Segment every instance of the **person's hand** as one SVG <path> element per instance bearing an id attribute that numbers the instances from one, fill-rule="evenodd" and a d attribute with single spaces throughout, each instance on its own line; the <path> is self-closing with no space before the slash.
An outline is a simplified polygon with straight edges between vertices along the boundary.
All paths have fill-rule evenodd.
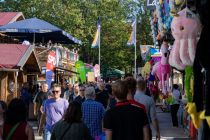
<path id="1" fill-rule="evenodd" d="M 156 140 L 160 140 L 160 133 L 157 133 L 156 136 Z"/>
<path id="2" fill-rule="evenodd" d="M 37 112 L 35 110 L 34 112 L 34 116 L 37 116 Z"/>
<path id="3" fill-rule="evenodd" d="M 42 129 L 39 128 L 38 131 L 38 135 L 41 136 L 42 136 L 43 132 Z"/>

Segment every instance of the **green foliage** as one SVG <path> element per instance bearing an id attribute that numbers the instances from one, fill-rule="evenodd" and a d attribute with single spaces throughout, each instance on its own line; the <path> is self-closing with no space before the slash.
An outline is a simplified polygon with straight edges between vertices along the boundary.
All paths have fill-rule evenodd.
<path id="1" fill-rule="evenodd" d="M 80 50 L 80 59 L 85 62 L 94 64 L 98 63 L 98 49 L 91 49 L 91 44 L 93 40 L 96 30 L 96 26 L 97 18 L 100 17 L 101 21 L 101 58 L 102 70 L 109 68 L 115 68 L 120 69 L 127 72 L 131 72 L 131 67 L 133 67 L 134 61 L 134 48 L 126 46 L 127 41 L 131 32 L 131 22 L 136 14 L 138 18 L 137 33 L 137 43 L 138 61 L 137 63 L 140 67 L 141 63 L 140 50 L 138 46 L 141 44 L 152 44 L 152 40 L 150 34 L 149 14 L 145 7 L 146 1 L 144 0 L 86 0 L 6 0 L 1 4 L 3 11 L 22 11 L 26 18 L 36 17 L 47 21 L 63 29 L 82 41 L 84 46 L 77 46 Z"/>

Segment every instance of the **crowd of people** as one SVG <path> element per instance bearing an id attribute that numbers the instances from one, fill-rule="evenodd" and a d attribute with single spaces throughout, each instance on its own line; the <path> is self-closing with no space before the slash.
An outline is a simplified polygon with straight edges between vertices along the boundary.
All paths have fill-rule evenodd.
<path id="1" fill-rule="evenodd" d="M 134 79 L 131 75 L 122 80 L 118 80 L 113 83 L 105 83 L 101 81 L 97 83 L 92 83 L 82 84 L 76 83 L 73 85 L 69 83 L 65 83 L 65 87 L 58 84 L 53 84 L 49 90 L 47 83 L 42 83 L 40 90 L 35 94 L 33 99 L 34 107 L 34 113 L 37 117 L 38 123 L 38 131 L 39 135 L 42 135 L 44 140 L 63 140 L 67 139 L 78 140 L 100 140 L 104 139 L 109 140 L 138 140 L 136 139 L 148 140 L 152 140 L 152 133 L 156 134 L 156 138 L 160 140 L 160 133 L 158 120 L 156 114 L 155 104 L 154 99 L 146 94 L 147 84 L 142 78 Z M 0 133 L 2 140 L 14 140 L 19 137 L 23 140 L 34 140 L 34 134 L 32 128 L 27 122 L 28 105 L 24 98 L 14 99 L 9 104 L 8 108 L 4 108 L 5 112 L 4 116 L 6 116 L 1 126 Z M 155 129 L 151 129 L 152 126 Z"/>

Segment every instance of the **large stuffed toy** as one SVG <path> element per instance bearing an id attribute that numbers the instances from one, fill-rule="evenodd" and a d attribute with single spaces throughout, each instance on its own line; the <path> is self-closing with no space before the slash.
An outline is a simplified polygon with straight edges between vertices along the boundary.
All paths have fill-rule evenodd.
<path id="1" fill-rule="evenodd" d="M 169 83 L 169 79 L 171 71 L 171 68 L 168 62 L 169 54 L 168 48 L 168 44 L 165 42 L 163 42 L 161 46 L 161 61 L 156 63 L 153 67 L 152 72 L 151 74 L 154 75 L 156 74 L 159 80 L 160 80 L 159 85 L 160 90 L 162 90 L 162 93 L 166 94 L 168 90 L 168 92 L 170 92 Z"/>
<path id="2" fill-rule="evenodd" d="M 203 123 L 203 135 L 205 140 L 209 140 L 210 138 L 210 61 L 209 63 L 210 57 L 210 49 L 209 45 L 210 37 L 210 7 L 210 1 L 208 0 L 196 0 L 196 9 L 200 16 L 201 21 L 203 26 L 203 28 L 198 45 L 196 51 L 195 59 L 193 67 L 194 77 L 194 86 L 193 103 L 188 104 L 188 109 L 193 121 L 194 125 L 198 128 L 200 127 L 202 121 L 200 120 L 204 120 Z"/>
<path id="3" fill-rule="evenodd" d="M 175 39 L 169 58 L 169 61 L 170 65 L 180 70 L 184 70 L 186 66 L 192 66 L 194 61 L 196 48 L 198 35 L 200 34 L 201 30 L 201 25 L 199 20 L 198 17 L 187 8 L 184 9 L 178 13 L 178 16 L 174 17 L 172 22 L 171 25 L 172 34 Z"/>
<path id="4" fill-rule="evenodd" d="M 146 62 L 144 66 L 141 71 L 142 76 L 143 76 L 145 79 L 147 75 L 149 75 L 151 68 L 150 62 Z"/>

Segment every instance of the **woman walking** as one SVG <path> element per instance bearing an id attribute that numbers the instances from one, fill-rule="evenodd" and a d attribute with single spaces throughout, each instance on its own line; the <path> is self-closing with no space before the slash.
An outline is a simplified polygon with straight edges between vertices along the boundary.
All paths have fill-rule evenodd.
<path id="1" fill-rule="evenodd" d="M 6 118 L 5 122 L 3 126 L 3 129 L 1 128 L 0 132 L 3 133 L 3 140 L 18 140 L 16 139 L 25 140 L 34 140 L 34 133 L 32 128 L 27 122 L 27 108 L 23 100 L 19 99 L 16 98 L 11 101 L 6 112 Z"/>
<path id="2" fill-rule="evenodd" d="M 78 102 L 74 101 L 70 103 L 68 108 L 64 116 L 64 119 L 55 124 L 53 131 L 52 130 L 51 140 L 92 140 L 91 136 L 89 133 L 87 126 L 83 123 L 81 119 L 82 117 L 81 106 Z"/>

